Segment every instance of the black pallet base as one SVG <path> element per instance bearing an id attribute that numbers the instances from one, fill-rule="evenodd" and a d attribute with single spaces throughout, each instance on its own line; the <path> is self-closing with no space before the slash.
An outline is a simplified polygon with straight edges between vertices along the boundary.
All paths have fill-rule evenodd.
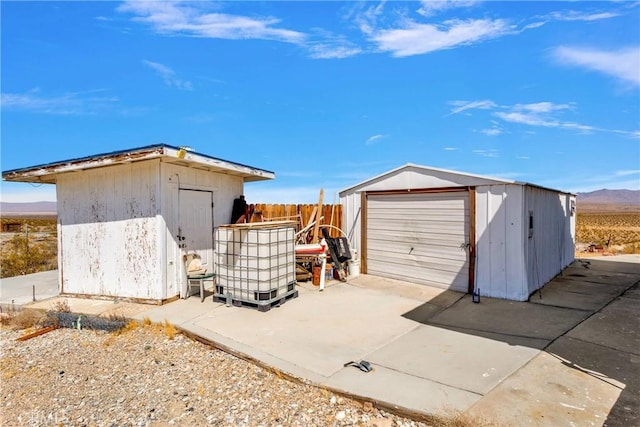
<path id="1" fill-rule="evenodd" d="M 276 307 L 281 305 L 288 300 L 298 297 L 298 291 L 296 290 L 276 300 L 264 304 L 231 298 L 231 305 L 238 307 L 245 307 L 257 309 L 258 311 L 263 312 L 269 311 L 272 307 Z M 219 294 L 214 294 L 213 299 L 218 302 L 225 303 L 227 302 L 227 296 Z"/>

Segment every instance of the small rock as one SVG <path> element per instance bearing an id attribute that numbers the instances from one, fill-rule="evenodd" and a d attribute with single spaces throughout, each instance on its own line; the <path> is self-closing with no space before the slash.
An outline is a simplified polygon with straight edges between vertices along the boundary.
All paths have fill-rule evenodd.
<path id="1" fill-rule="evenodd" d="M 346 417 L 346 413 L 343 411 L 339 411 L 335 416 L 336 420 L 340 421 L 344 419 Z"/>

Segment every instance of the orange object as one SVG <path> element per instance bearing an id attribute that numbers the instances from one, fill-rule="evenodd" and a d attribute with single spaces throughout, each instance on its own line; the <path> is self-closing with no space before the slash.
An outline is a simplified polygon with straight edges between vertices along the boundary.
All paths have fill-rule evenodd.
<path id="1" fill-rule="evenodd" d="M 321 275 L 322 270 L 320 266 L 313 266 L 312 282 L 314 286 L 319 286 L 320 284 Z"/>

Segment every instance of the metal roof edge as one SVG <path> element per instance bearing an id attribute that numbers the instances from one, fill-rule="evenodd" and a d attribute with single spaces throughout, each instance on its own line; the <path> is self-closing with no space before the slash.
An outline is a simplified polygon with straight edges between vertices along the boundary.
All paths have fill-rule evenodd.
<path id="1" fill-rule="evenodd" d="M 2 172 L 2 178 L 6 180 L 6 176 L 18 174 L 75 163 L 76 164 L 86 162 L 105 160 L 111 157 L 122 155 L 142 153 L 142 152 L 156 150 L 162 150 L 162 153 L 155 155 L 151 154 L 147 159 L 168 156 L 167 150 L 179 150 L 182 148 L 162 143 L 164 144 L 156 144 L 129 149 L 119 150 L 70 159 L 58 161 L 21 168 L 8 170 Z M 193 151 L 188 151 L 189 153 L 203 158 L 220 162 L 239 167 L 247 168 L 257 173 L 246 172 L 248 175 L 263 176 L 262 174 L 267 174 L 275 177 L 275 172 L 262 169 L 236 162 L 230 161 L 204 154 Z M 53 172 L 48 175 L 54 175 L 57 172 Z"/>
<path id="2" fill-rule="evenodd" d="M 342 197 L 344 192 L 345 193 L 367 183 L 397 172 L 411 167 L 427 171 L 432 171 L 446 173 L 494 181 L 498 183 L 515 184 L 523 185 L 525 184 L 516 181 L 474 174 L 452 170 L 430 167 L 425 166 L 412 163 L 406 163 L 406 164 L 365 180 L 339 191 L 339 196 Z"/>

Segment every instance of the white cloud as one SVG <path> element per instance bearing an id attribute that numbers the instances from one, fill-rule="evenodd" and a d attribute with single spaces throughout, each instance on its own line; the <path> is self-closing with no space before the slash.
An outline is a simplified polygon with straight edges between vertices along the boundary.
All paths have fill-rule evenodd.
<path id="1" fill-rule="evenodd" d="M 535 114 L 519 112 L 515 111 L 509 112 L 495 112 L 494 115 L 499 118 L 503 120 L 508 122 L 524 124 L 532 126 L 555 127 L 559 127 L 559 122 L 553 120 L 549 120 L 542 118 Z"/>
<path id="2" fill-rule="evenodd" d="M 445 147 L 444 150 L 447 151 L 457 151 L 458 149 L 459 148 L 451 147 Z"/>
<path id="3" fill-rule="evenodd" d="M 529 160 L 531 158 L 528 156 L 516 156 L 517 159 L 525 160 Z"/>
<path id="4" fill-rule="evenodd" d="M 552 128 L 560 128 L 576 130 L 585 133 L 600 130 L 592 126 L 566 121 L 562 121 L 555 117 L 553 113 L 574 109 L 572 104 L 559 104 L 551 102 L 537 102 L 539 103 L 517 104 L 511 107 L 504 107 L 508 111 L 497 111 L 493 113 L 494 116 L 508 122 L 528 125 Z"/>
<path id="5" fill-rule="evenodd" d="M 192 82 L 176 78 L 174 71 L 165 65 L 147 60 L 142 60 L 143 64 L 154 70 L 160 75 L 167 86 L 173 87 L 182 90 L 193 90 Z"/>
<path id="6" fill-rule="evenodd" d="M 476 19 L 478 20 L 448 20 L 439 25 L 417 23 L 409 20 L 403 23 L 402 28 L 381 30 L 374 31 L 370 37 L 377 45 L 379 50 L 391 52 L 393 57 L 403 57 L 428 53 L 449 48 L 471 44 L 505 35 L 513 30 L 504 20 Z"/>
<path id="7" fill-rule="evenodd" d="M 477 155 L 484 157 L 494 158 L 499 157 L 499 150 L 493 149 L 489 149 L 487 150 L 473 150 L 472 152 Z"/>
<path id="8" fill-rule="evenodd" d="M 205 9 L 219 6 L 211 3 L 189 3 L 154 1 L 145 2 L 141 1 L 128 1 L 118 7 L 118 11 L 133 14 L 135 21 L 149 24 L 157 33 L 171 35 L 182 35 L 196 37 L 228 39 L 263 39 L 274 40 L 291 43 L 302 43 L 307 36 L 301 32 L 275 27 L 281 20 L 271 17 L 252 17 L 211 12 Z"/>
<path id="9" fill-rule="evenodd" d="M 636 175 L 640 175 L 640 169 L 638 170 L 627 170 L 617 171 L 613 174 L 617 177 L 624 176 Z"/>
<path id="10" fill-rule="evenodd" d="M 547 113 L 547 112 L 563 110 L 572 108 L 572 106 L 568 104 L 557 104 L 550 102 L 537 102 L 539 103 L 521 104 L 516 104 L 513 109 L 520 110 L 525 110 L 534 113 Z"/>
<path id="11" fill-rule="evenodd" d="M 614 12 L 598 12 L 588 13 L 572 10 L 568 10 L 570 11 L 554 12 L 547 16 L 552 20 L 561 21 L 593 21 L 613 18 L 621 15 Z"/>
<path id="12" fill-rule="evenodd" d="M 558 46 L 553 51 L 553 55 L 556 60 L 564 64 L 579 66 L 591 70 L 605 74 L 635 86 L 640 86 L 640 47 L 632 47 L 615 50 L 600 50 L 593 48 L 585 48 L 562 46 Z"/>
<path id="13" fill-rule="evenodd" d="M 501 129 L 497 128 L 491 128 L 489 129 L 483 129 L 479 131 L 479 132 L 484 134 L 488 136 L 497 136 L 503 133 L 503 132 Z"/>
<path id="14" fill-rule="evenodd" d="M 532 104 L 517 104 L 509 109 L 511 111 L 499 111 L 492 113 L 497 117 L 508 122 L 536 126 L 552 128 L 561 128 L 575 130 L 585 133 L 604 130 L 592 126 L 566 121 L 562 121 L 554 117 L 550 113 L 573 108 L 568 104 L 556 104 L 549 102 L 541 102 Z"/>
<path id="15" fill-rule="evenodd" d="M 54 96 L 39 95 L 40 89 L 34 89 L 25 93 L 2 93 L 0 96 L 0 103 L 3 110 L 25 111 L 38 113 L 60 115 L 90 115 L 95 114 L 110 107 L 120 100 L 116 97 L 102 96 L 95 96 L 94 93 L 103 92 L 103 90 L 96 90 L 80 92 L 69 92 L 62 95 Z"/>
<path id="16" fill-rule="evenodd" d="M 337 44 L 326 42 L 309 44 L 308 49 L 311 58 L 318 59 L 340 59 L 354 56 L 362 53 L 362 49 L 350 43 Z"/>
<path id="17" fill-rule="evenodd" d="M 366 145 L 370 145 L 379 140 L 385 138 L 389 136 L 389 135 L 382 134 L 378 134 L 370 137 L 365 141 Z"/>
<path id="18" fill-rule="evenodd" d="M 494 110 L 490 114 L 504 122 L 520 124 L 531 126 L 562 129 L 578 131 L 581 133 L 606 132 L 623 135 L 633 138 L 640 138 L 640 130 L 629 131 L 614 129 L 607 129 L 571 121 L 561 120 L 560 116 L 563 112 L 576 110 L 573 103 L 556 103 L 547 101 L 532 103 L 521 103 L 510 106 L 506 105 L 499 105 L 490 100 L 464 101 L 455 100 L 447 103 L 453 107 L 449 115 L 457 114 L 472 109 Z M 495 136 L 505 132 L 499 122 L 491 119 L 492 127 L 477 131 L 490 136 Z"/>
<path id="19" fill-rule="evenodd" d="M 449 115 L 457 114 L 470 109 L 491 109 L 497 106 L 494 102 L 489 100 L 469 101 L 463 101 L 458 100 L 454 101 L 451 101 L 447 104 L 454 106 L 451 111 Z"/>
<path id="20" fill-rule="evenodd" d="M 416 11 L 421 15 L 428 17 L 444 11 L 456 8 L 469 7 L 479 2 L 475 0 L 436 0 L 438 1 L 430 0 L 421 0 L 421 7 Z"/>

